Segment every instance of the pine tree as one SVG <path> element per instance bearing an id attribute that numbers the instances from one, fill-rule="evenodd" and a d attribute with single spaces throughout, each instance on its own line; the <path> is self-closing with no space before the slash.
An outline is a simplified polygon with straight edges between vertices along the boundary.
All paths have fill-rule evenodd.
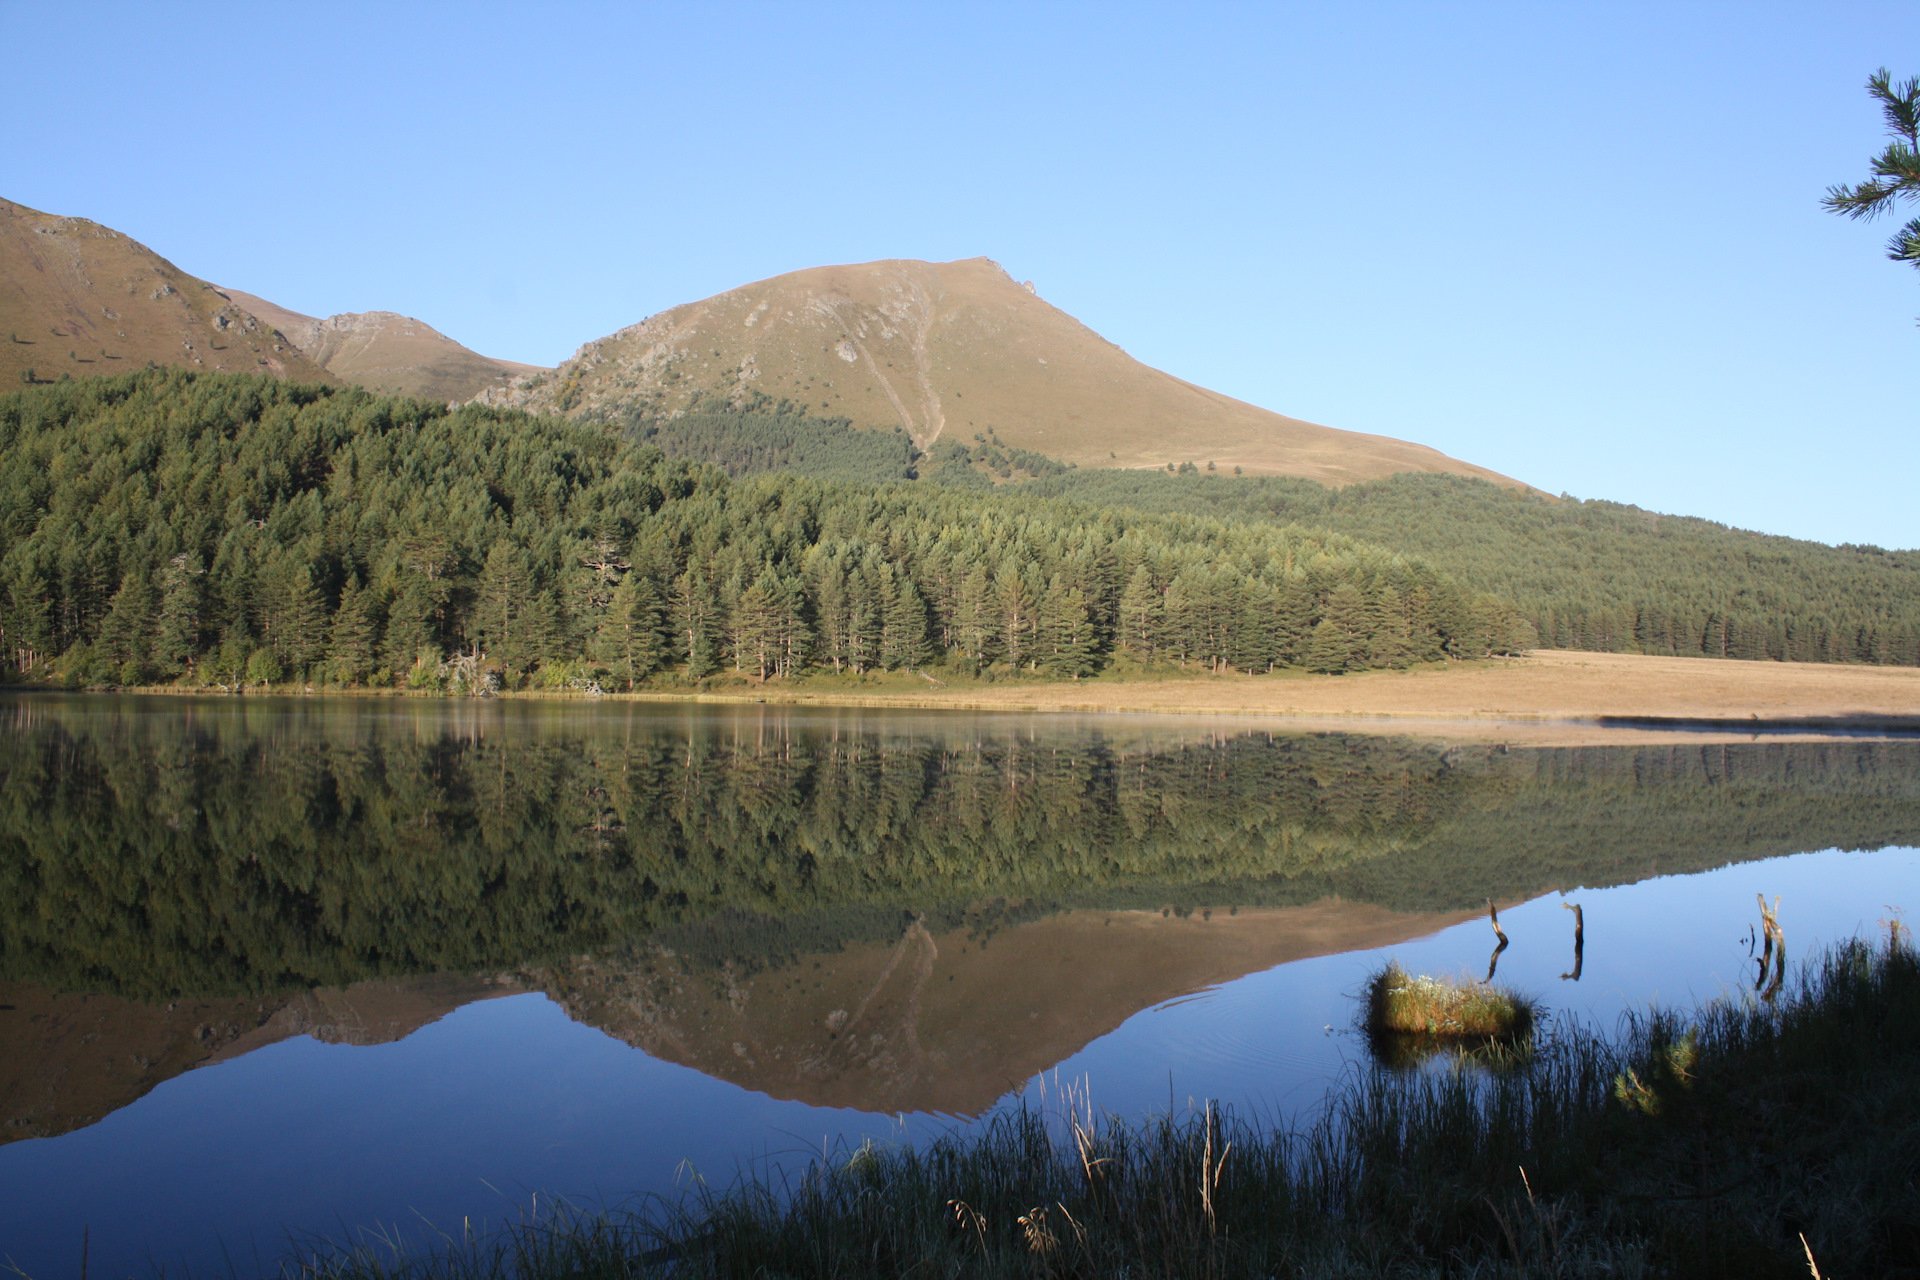
<path id="1" fill-rule="evenodd" d="M 1173 574 L 1163 595 L 1161 611 L 1163 648 L 1174 661 L 1182 663 L 1207 658 L 1207 610 L 1204 596 L 1207 589 L 1203 574 L 1190 567 L 1183 567 Z"/>
<path id="2" fill-rule="evenodd" d="M 802 583 L 795 575 L 775 571 L 771 586 L 771 597 L 775 612 L 777 648 L 774 668 L 782 677 L 793 677 L 809 663 L 813 642 L 812 630 L 806 619 L 807 603 Z"/>
<path id="3" fill-rule="evenodd" d="M 314 583 L 310 566 L 301 559 L 285 559 L 269 572 L 264 582 L 261 636 L 275 656 L 283 675 L 299 675 L 317 662 L 325 652 L 327 640 L 327 618 L 324 602 Z"/>
<path id="4" fill-rule="evenodd" d="M 996 631 L 995 604 L 990 580 L 984 567 L 976 564 L 961 582 L 957 597 L 954 624 L 954 638 L 960 653 L 975 664 L 984 664 L 991 660 Z"/>
<path id="5" fill-rule="evenodd" d="M 1051 676 L 1078 679 L 1093 672 L 1095 637 L 1084 592 L 1068 583 L 1063 575 L 1055 574 L 1041 600 L 1037 618 L 1037 638 L 1040 668 Z"/>
<path id="6" fill-rule="evenodd" d="M 1920 200 L 1920 78 L 1910 78 L 1895 86 L 1886 67 L 1870 76 L 1865 87 L 1881 107 L 1889 136 L 1894 140 L 1871 163 L 1872 177 L 1863 183 L 1831 186 L 1822 203 L 1829 211 L 1853 219 L 1873 219 L 1900 206 Z M 1893 235 L 1886 246 L 1888 258 L 1920 267 L 1920 216 L 1905 223 Z"/>
<path id="7" fill-rule="evenodd" d="M 660 667 L 665 656 L 661 633 L 664 612 L 658 591 L 650 576 L 631 572 L 616 586 L 594 638 L 592 657 L 630 690 Z"/>
<path id="8" fill-rule="evenodd" d="M 1405 600 L 1395 588 L 1386 586 L 1379 589 L 1367 605 L 1368 629 L 1365 663 L 1371 668 L 1398 668 L 1407 666 L 1412 661 L 1413 647 Z"/>
<path id="9" fill-rule="evenodd" d="M 732 649 L 736 669 L 744 668 L 755 673 L 762 683 L 774 672 L 778 660 L 781 638 L 779 592 L 770 568 L 740 592 L 732 610 Z"/>
<path id="10" fill-rule="evenodd" d="M 1314 628 L 1315 600 L 1312 588 L 1305 574 L 1293 569 L 1278 583 L 1270 600 L 1274 660 L 1278 663 L 1295 666 L 1304 665 L 1306 650 Z"/>
<path id="11" fill-rule="evenodd" d="M 378 634 L 374 594 L 360 587 L 356 579 L 348 577 L 332 620 L 327 655 L 327 666 L 332 679 L 342 684 L 355 685 L 367 682 L 375 670 Z"/>
<path id="12" fill-rule="evenodd" d="M 1326 673 L 1340 673 L 1358 669 L 1364 665 L 1368 633 L 1367 605 L 1363 593 L 1352 582 L 1341 582 L 1328 595 L 1321 617 L 1310 638 L 1305 656 L 1305 664 L 1309 670 Z"/>
<path id="13" fill-rule="evenodd" d="M 476 584 L 470 626 L 470 639 L 479 654 L 499 661 L 515 674 L 524 674 L 538 657 L 537 638 L 529 635 L 535 593 L 530 569 L 523 553 L 509 539 L 499 537 L 492 544 Z"/>
<path id="14" fill-rule="evenodd" d="M 1229 661 L 1234 668 L 1249 674 L 1270 670 L 1279 662 L 1279 646 L 1274 624 L 1278 591 L 1262 582 L 1236 584 L 1229 640 Z"/>
<path id="15" fill-rule="evenodd" d="M 884 563 L 870 553 L 849 576 L 847 632 L 849 660 L 856 674 L 881 663 L 879 654 L 886 600 L 887 571 Z"/>
<path id="16" fill-rule="evenodd" d="M 95 652 L 112 665 L 114 678 L 124 683 L 143 683 L 149 675 L 157 601 L 153 586 L 145 574 L 136 572 L 126 576 L 112 597 L 98 634 Z"/>
<path id="17" fill-rule="evenodd" d="M 671 614 L 679 655 L 685 660 L 689 677 L 700 678 L 713 674 L 720 667 L 719 640 L 722 610 L 714 588 L 706 576 L 690 568 L 675 578 Z"/>
<path id="18" fill-rule="evenodd" d="M 1161 594 L 1155 589 L 1150 571 L 1144 564 L 1135 568 L 1128 580 L 1118 605 L 1119 627 L 1119 646 L 1143 660 L 1150 660 L 1157 651 L 1162 612 Z"/>
<path id="19" fill-rule="evenodd" d="M 203 644 L 201 628 L 204 571 L 197 556 L 184 552 L 172 557 L 162 575 L 159 613 L 153 643 L 153 657 L 161 675 L 174 678 L 189 674 Z"/>
<path id="20" fill-rule="evenodd" d="M 1031 659 L 1031 645 L 1037 621 L 1037 596 L 1029 577 L 1029 566 L 1010 556 L 1001 562 L 994 579 L 1000 646 L 1010 664 L 1017 667 Z"/>
<path id="21" fill-rule="evenodd" d="M 811 574 L 822 655 L 838 673 L 850 660 L 851 601 L 845 557 L 840 551 L 817 546 L 807 560 Z"/>
<path id="22" fill-rule="evenodd" d="M 892 670 L 910 670 L 925 663 L 928 653 L 928 613 L 925 603 L 911 580 L 904 575 L 899 575 L 885 610 L 881 638 L 881 665 Z"/>
<path id="23" fill-rule="evenodd" d="M 384 658 L 387 669 L 395 679 L 405 683 L 422 664 L 437 667 L 443 656 L 443 618 L 452 588 L 446 580 L 406 572 L 386 601 L 385 653 Z"/>

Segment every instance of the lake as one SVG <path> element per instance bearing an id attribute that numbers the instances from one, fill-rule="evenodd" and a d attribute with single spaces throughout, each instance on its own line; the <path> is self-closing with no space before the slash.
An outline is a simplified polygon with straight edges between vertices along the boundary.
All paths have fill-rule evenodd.
<path id="1" fill-rule="evenodd" d="M 1356 735 L 1255 733 L 1219 720 L 569 703 L 156 698 L 0 694 L 0 1259 L 33 1276 L 136 1273 L 253 1274 L 330 1241 L 410 1239 L 523 1217 L 535 1202 L 617 1207 L 846 1154 L 864 1141 L 923 1143 L 1010 1105 L 1056 1106 L 1064 1095 L 1121 1116 L 1178 1112 L 1209 1099 L 1276 1122 L 1311 1116 L 1341 1079 L 1376 1068 L 1355 1023 L 1360 987 L 1388 957 L 1417 972 L 1495 978 L 1546 1003 L 1550 1022 L 1611 1026 L 1625 1011 L 1755 990 L 1759 893 L 1775 899 L 1791 953 L 1868 932 L 1920 897 L 1920 742 L 1862 740 L 1525 749 Z M 1496 955 L 1489 900 L 1511 944 Z"/>

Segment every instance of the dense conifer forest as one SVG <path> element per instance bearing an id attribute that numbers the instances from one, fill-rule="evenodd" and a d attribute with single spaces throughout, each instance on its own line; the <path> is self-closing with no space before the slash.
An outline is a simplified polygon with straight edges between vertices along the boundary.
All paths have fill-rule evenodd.
<path id="1" fill-rule="evenodd" d="M 1838 547 L 1733 529 L 1703 519 L 1658 514 L 1614 502 L 1549 497 L 1463 477 L 1408 473 L 1335 490 L 1297 479 L 1217 476 L 1199 469 L 1179 474 L 1082 470 L 1034 481 L 1033 491 L 1135 511 L 1182 510 L 1228 519 L 1264 519 L 1332 530 L 1440 565 L 1469 588 L 1513 601 L 1537 630 L 1542 646 L 1620 652 L 1820 662 L 1920 665 L 1920 551 L 1852 545 Z"/>
<path id="2" fill-rule="evenodd" d="M 811 419 L 782 403 L 710 408 L 668 420 L 583 424 L 254 378 L 154 370 L 38 387 L 0 398 L 0 672 L 85 685 L 176 683 L 230 687 L 278 683 L 477 691 L 519 687 L 621 689 L 726 676 L 764 681 L 813 672 L 911 671 L 1072 679 L 1118 668 L 1347 671 L 1548 646 L 1724 657 L 1920 664 L 1920 554 L 1793 542 L 1613 504 L 1556 499 L 1453 477 L 1406 475 L 1337 490 L 1298 480 L 1230 476 L 1201 466 L 1151 473 L 1070 469 L 985 436 L 919 453 L 904 436 Z"/>
<path id="3" fill-rule="evenodd" d="M 825 480 L 787 472 L 734 480 L 712 465 L 668 458 L 602 427 L 252 377 L 152 369 L 128 376 L 39 386 L 0 400 L 0 651 L 13 674 L 82 684 L 190 683 L 231 687 L 283 682 L 479 691 L 499 687 L 632 687 L 643 681 L 925 669 L 1077 679 L 1127 661 L 1258 672 L 1289 666 L 1328 672 L 1515 651 L 1535 638 L 1514 609 L 1415 560 L 1334 534 L 1266 520 L 1120 511 L 1034 494 L 984 495 L 965 486 Z"/>
<path id="4" fill-rule="evenodd" d="M 946 440 L 917 457 L 900 437 L 807 418 L 787 404 L 755 403 L 740 410 L 697 412 L 671 424 L 636 418 L 628 428 L 674 455 L 707 460 L 739 476 L 774 467 L 848 479 L 918 477 L 938 485 L 1061 498 L 1099 510 L 1211 516 L 1226 521 L 1261 521 L 1330 530 L 1434 564 L 1468 589 L 1513 602 L 1547 647 L 1688 656 L 1920 665 L 1920 552 L 1854 545 L 1837 547 L 1738 530 L 1697 518 L 1657 514 L 1619 503 L 1551 497 L 1465 477 L 1409 473 L 1335 489 L 1299 478 L 1239 476 L 1205 461 L 1161 471 L 1075 469 L 1004 444 L 987 432 L 968 442 Z"/>

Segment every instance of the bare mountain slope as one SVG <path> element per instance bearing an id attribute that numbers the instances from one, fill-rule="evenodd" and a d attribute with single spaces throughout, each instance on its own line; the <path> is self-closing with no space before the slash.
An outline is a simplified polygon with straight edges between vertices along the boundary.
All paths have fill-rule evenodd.
<path id="1" fill-rule="evenodd" d="M 195 1067 L 236 1057 L 302 1034 L 329 1043 L 368 1045 L 395 1042 L 470 1002 L 518 992 L 511 980 L 489 976 L 425 975 L 272 997 L 190 997 L 151 1003 L 104 993 L 66 992 L 22 982 L 0 982 L 0 1041 L 10 1052 L 0 1056 L 0 1144 L 70 1132 L 91 1124 L 139 1099 L 157 1086 Z"/>
<path id="2" fill-rule="evenodd" d="M 387 311 L 339 314 L 322 319 L 295 312 L 239 290 L 226 291 L 232 299 L 281 331 L 312 359 L 340 379 L 377 392 L 447 400 L 469 400 L 513 378 L 545 372 L 541 367 L 493 359 L 476 353 L 419 320 Z"/>
<path id="3" fill-rule="evenodd" d="M 1191 384 L 1141 364 L 983 259 L 944 263 L 896 260 L 798 271 L 675 308 L 585 346 L 551 377 L 530 379 L 505 399 L 536 410 L 615 418 L 631 410 L 672 413 L 702 398 L 740 401 L 756 392 L 875 429 L 904 429 L 923 449 L 945 439 L 966 442 L 991 428 L 1002 443 L 1086 466 L 1155 467 L 1188 461 L 1261 474 L 1290 474 L 1338 484 L 1408 471 L 1466 474 L 1513 482 L 1415 443 L 1320 426 L 1280 415 Z"/>
<path id="4" fill-rule="evenodd" d="M 231 372 L 262 372 L 307 381 L 336 381 L 272 326 L 208 283 L 188 274 L 129 237 L 86 219 L 52 216 L 0 198 L 0 387 L 17 387 L 29 370 L 40 381 L 124 372 L 152 363 Z"/>
<path id="5" fill-rule="evenodd" d="M 974 1115 L 1147 1008 L 1297 959 L 1395 943 L 1470 919 L 1464 914 L 1404 914 L 1365 904 L 1328 899 L 1297 907 L 1243 909 L 1232 915 L 1163 918 L 1159 912 L 1083 910 L 1021 923 L 993 934 L 990 945 L 966 929 L 933 934 L 916 920 L 895 944 L 861 943 L 750 974 L 699 972 L 659 947 L 628 957 L 585 957 L 531 975 L 574 1019 L 663 1058 L 773 1097 L 829 1107 Z"/>

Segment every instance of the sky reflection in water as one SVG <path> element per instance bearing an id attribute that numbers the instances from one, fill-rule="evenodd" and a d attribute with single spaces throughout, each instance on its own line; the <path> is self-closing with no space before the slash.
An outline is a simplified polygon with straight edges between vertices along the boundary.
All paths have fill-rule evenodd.
<path id="1" fill-rule="evenodd" d="M 1920 779 L 1910 743 L 1783 761 L 1784 744 L 1740 748 L 1703 768 L 1641 753 L 1439 764 L 1429 747 L 1383 756 L 1361 743 L 1358 785 L 1392 791 L 1415 816 L 1383 836 L 1365 818 L 1265 816 L 1273 842 L 1337 864 L 1348 839 L 1366 926 L 1358 948 L 1269 964 L 1277 932 L 1308 920 L 1323 882 L 1301 869 L 1302 893 L 1249 884 L 1237 911 L 1232 888 L 1168 885 L 1169 912 L 1142 911 L 1153 880 L 1117 877 L 1111 908 L 1098 895 L 983 920 L 955 911 L 927 916 L 923 943 L 888 938 L 895 925 L 841 925 L 838 946 L 765 955 L 738 972 L 710 957 L 663 963 L 654 938 L 598 947 L 592 955 L 498 955 L 493 972 L 512 975 L 514 993 L 465 1004 L 391 1043 L 338 1044 L 292 1035 L 170 1077 L 91 1125 L 0 1145 L 0 1256 L 41 1277 L 75 1270 L 84 1228 L 95 1275 L 141 1271 L 147 1259 L 207 1271 L 259 1271 L 301 1240 L 383 1227 L 410 1235 L 520 1217 L 537 1195 L 614 1205 L 777 1167 L 872 1140 L 922 1141 L 970 1122 L 935 1109 L 897 1116 L 817 1103 L 896 1067 L 914 1079 L 898 1098 L 1090 1097 L 1097 1110 L 1140 1116 L 1210 1098 L 1275 1119 L 1312 1112 L 1341 1073 L 1364 1069 L 1354 995 L 1389 953 L 1411 971 L 1481 976 L 1494 938 L 1457 865 L 1424 914 L 1404 914 L 1423 893 L 1379 875 L 1380 858 L 1451 857 L 1448 832 L 1480 833 L 1485 812 L 1515 808 L 1530 825 L 1513 838 L 1545 840 L 1562 799 L 1606 779 L 1639 799 L 1670 789 L 1678 845 L 1693 831 L 1772 853 L 1800 838 L 1816 849 L 1841 810 L 1872 810 L 1892 838 L 1913 830 Z M 1683 1005 L 1750 986 L 1754 893 L 1777 895 L 1795 959 L 1832 939 L 1873 932 L 1920 880 L 1912 834 L 1874 853 L 1801 853 L 1593 889 L 1558 862 L 1514 893 L 1500 918 L 1513 943 L 1499 958 L 1499 980 L 1600 1028 L 1654 1000 Z M 1117 749 L 1104 725 L 1047 726 L 1035 747 L 1030 723 L 865 716 L 778 725 L 769 753 L 852 741 L 877 759 L 905 740 L 904 777 L 964 739 L 1068 754 Z M 518 739 L 604 759 L 607 734 L 690 743 L 740 740 L 736 715 L 526 719 Z M 121 712 L 89 703 L 16 735 L 6 784 L 17 815 L 28 768 L 18 746 L 100 749 L 128 729 Z M 1136 951 L 1153 970 L 1167 939 L 1218 978 L 1123 1009 L 1097 984 Z M 1784 776 L 1805 787 L 1804 819 L 1714 826 L 1747 775 L 1771 796 Z M 1577 807 L 1568 828 L 1590 830 L 1600 881 L 1624 880 L 1635 851 L 1608 846 L 1607 824 Z M 979 1014 L 993 984 L 1032 1029 L 984 1021 L 955 1033 L 933 1024 L 954 1005 Z M 1215 749 L 1219 734 L 1186 729 L 1126 746 L 1126 762 Z M 1179 799 L 1196 831 L 1244 800 L 1200 786 Z M 215 726 L 226 746 L 300 731 L 270 718 Z M 1569 983 L 1573 922 L 1562 901 L 1584 905 L 1586 938 L 1582 981 Z M 870 993 L 838 1033 L 816 1024 L 844 990 Z M 901 909 L 951 895 L 933 880 L 902 873 Z M 34 858 L 31 818 L 6 826 L 2 858 Z M 697 920 L 661 926 L 686 957 L 703 946 Z M 353 743 L 394 732 L 347 714 Z M 997 957 L 1012 957 L 1030 990 L 1011 992 Z M 1078 795 L 1113 762 L 1058 780 Z M 1195 771 L 1181 759 L 1154 776 L 1162 790 Z M 1047 1027 L 1054 996 L 1087 1016 Z M 1066 1046 L 1035 1069 L 1018 1046 Z M 41 988 L 22 983 L 7 950 L 6 992 Z M 1674 866 L 1672 848 L 1647 846 L 1648 864 Z M 1323 741 L 1303 764 L 1324 773 L 1330 759 Z M 469 760 L 473 769 L 528 759 L 511 754 Z M 635 1042 L 569 1017 L 563 1002 Z M 941 1079 L 942 1063 L 967 1075 L 966 1089 Z M 1002 774 L 1032 762 L 991 758 Z M 132 738 L 152 750 L 151 722 Z M 1242 771 L 1266 757 L 1233 756 Z"/>

